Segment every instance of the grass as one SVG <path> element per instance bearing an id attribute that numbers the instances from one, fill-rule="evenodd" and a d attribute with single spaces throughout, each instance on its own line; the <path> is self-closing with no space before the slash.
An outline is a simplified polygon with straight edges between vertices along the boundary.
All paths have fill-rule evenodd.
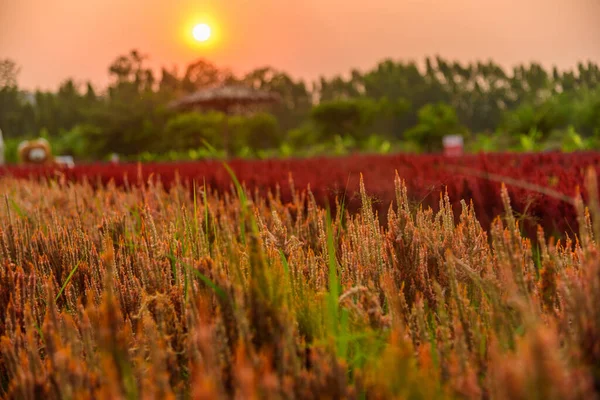
<path id="1" fill-rule="evenodd" d="M 336 216 L 318 206 L 309 190 L 295 191 L 291 203 L 282 203 L 276 196 L 252 197 L 234 177 L 230 192 L 215 192 L 205 185 L 176 185 L 167 191 L 157 184 L 120 189 L 110 185 L 95 190 L 89 185 L 63 182 L 39 183 L 0 178 L 0 195 L 6 199 L 0 214 L 0 393 L 3 398 L 211 398 L 367 398 L 430 399 L 434 398 L 555 399 L 600 397 L 600 307 L 600 266 L 597 241 L 600 217 L 597 207 L 585 208 L 580 198 L 573 200 L 582 228 L 578 235 L 562 241 L 547 239 L 540 229 L 535 245 L 523 235 L 504 189 L 505 215 L 497 218 L 489 230 L 483 230 L 467 201 L 456 220 L 448 196 L 441 196 L 439 212 L 411 205 L 401 178 L 395 180 L 396 196 L 383 227 L 368 194 L 361 183 L 362 209 L 356 214 L 338 206 Z"/>

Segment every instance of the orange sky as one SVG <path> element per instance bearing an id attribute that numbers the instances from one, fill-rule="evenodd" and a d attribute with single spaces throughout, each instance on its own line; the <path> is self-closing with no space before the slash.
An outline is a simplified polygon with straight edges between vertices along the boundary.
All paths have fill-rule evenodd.
<path id="1" fill-rule="evenodd" d="M 89 80 L 100 86 L 108 82 L 108 65 L 118 56 L 136 48 L 150 56 L 150 66 L 184 66 L 200 56 L 240 73 L 269 64 L 296 77 L 308 79 L 348 72 L 351 68 L 368 69 L 384 58 L 423 60 L 424 56 L 439 54 L 445 58 L 465 61 L 490 58 L 506 66 L 531 60 L 568 69 L 580 60 L 591 60 L 600 63 L 600 0 L 272 0 L 230 0 L 224 1 L 157 0 L 0 0 L 0 58 L 11 57 L 21 66 L 20 84 L 27 88 L 55 88 L 64 79 L 72 77 L 81 82 Z M 220 38 L 210 47 L 191 46 L 182 31 L 198 15 L 206 14 L 215 21 Z"/>

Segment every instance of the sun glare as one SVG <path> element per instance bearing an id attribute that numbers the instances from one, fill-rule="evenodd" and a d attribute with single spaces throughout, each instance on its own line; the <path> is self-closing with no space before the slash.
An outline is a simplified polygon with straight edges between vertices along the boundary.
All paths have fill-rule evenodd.
<path id="1" fill-rule="evenodd" d="M 195 40 L 199 42 L 206 42 L 211 36 L 211 29 L 209 25 L 205 24 L 198 24 L 194 26 L 192 33 Z"/>

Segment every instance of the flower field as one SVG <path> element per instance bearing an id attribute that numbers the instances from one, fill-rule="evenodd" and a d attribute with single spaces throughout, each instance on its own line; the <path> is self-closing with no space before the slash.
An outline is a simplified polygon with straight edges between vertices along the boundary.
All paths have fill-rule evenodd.
<path id="1" fill-rule="evenodd" d="M 0 397 L 18 399 L 135 398 L 252 399 L 355 398 L 592 399 L 600 397 L 600 255 L 596 239 L 600 233 L 600 212 L 596 202 L 578 197 L 558 199 L 553 192 L 534 199 L 532 210 L 575 219 L 581 229 L 558 241 L 538 229 L 535 238 L 525 238 L 513 205 L 525 206 L 526 190 L 450 173 L 451 166 L 519 177 L 539 185 L 550 178 L 557 193 L 572 194 L 578 184 L 594 188 L 597 180 L 593 167 L 586 175 L 580 169 L 598 165 L 596 154 L 580 154 L 576 156 L 534 155 L 513 159 L 493 156 L 460 159 L 391 157 L 388 168 L 375 157 L 231 164 L 239 180 L 247 182 L 248 192 L 218 164 L 143 165 L 141 171 L 144 185 L 137 185 L 138 166 L 87 166 L 59 172 L 47 170 L 4 170 L 0 182 Z M 414 199 L 446 184 L 449 196 L 437 197 L 436 209 L 421 207 Z M 335 196 L 335 190 L 345 191 L 351 201 L 329 212 L 318 199 Z M 487 209 L 488 227 L 483 229 L 476 210 Z M 22 179 L 33 174 L 58 176 L 51 181 Z M 263 192 L 276 182 L 282 187 L 280 197 Z M 98 172 L 106 185 L 91 184 Z M 151 174 L 162 175 L 161 183 L 148 179 Z M 294 174 L 294 190 L 289 187 L 289 170 Z M 193 178 L 198 183 L 185 186 L 185 180 Z M 385 210 L 384 222 L 375 212 Z M 119 177 L 126 170 L 130 182 Z"/>
<path id="2" fill-rule="evenodd" d="M 502 183 L 506 183 L 517 217 L 534 238 L 538 224 L 550 234 L 561 236 L 578 233 L 577 220 L 571 198 L 581 190 L 583 197 L 588 198 L 584 188 L 584 175 L 588 168 L 600 169 L 600 153 L 594 152 L 566 153 L 499 154 L 471 155 L 458 158 L 428 155 L 360 155 L 344 157 L 254 161 L 235 160 L 228 163 L 243 185 L 253 194 L 268 195 L 268 191 L 277 192 L 282 202 L 290 202 L 292 188 L 310 188 L 318 204 L 335 206 L 336 196 L 351 210 L 356 210 L 360 205 L 358 190 L 361 173 L 370 196 L 374 197 L 374 206 L 384 223 L 389 206 L 394 199 L 394 178 L 396 173 L 405 181 L 410 202 L 437 209 L 440 193 L 447 191 L 456 214 L 460 212 L 462 199 L 473 202 L 480 223 L 487 229 L 496 215 L 504 211 L 499 191 Z M 89 181 L 92 185 L 113 183 L 119 187 L 135 185 L 153 180 L 168 189 L 177 180 L 192 187 L 206 185 L 217 191 L 230 190 L 232 182 L 228 172 L 219 161 L 136 164 L 101 164 L 79 165 L 72 169 L 8 167 L 0 168 L 0 176 L 5 175 L 22 178 L 37 177 L 58 177 L 70 181 Z"/>

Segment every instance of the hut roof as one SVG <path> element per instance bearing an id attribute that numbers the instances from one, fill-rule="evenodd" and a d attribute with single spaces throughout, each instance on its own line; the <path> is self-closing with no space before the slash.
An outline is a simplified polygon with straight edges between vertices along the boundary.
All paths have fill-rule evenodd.
<path id="1" fill-rule="evenodd" d="M 234 105 L 243 105 L 278 102 L 280 97 L 275 93 L 264 91 L 241 85 L 226 85 L 218 87 L 203 89 L 183 97 L 171 103 L 170 106 L 174 108 L 189 108 L 199 106 L 220 109 L 225 109 Z"/>

